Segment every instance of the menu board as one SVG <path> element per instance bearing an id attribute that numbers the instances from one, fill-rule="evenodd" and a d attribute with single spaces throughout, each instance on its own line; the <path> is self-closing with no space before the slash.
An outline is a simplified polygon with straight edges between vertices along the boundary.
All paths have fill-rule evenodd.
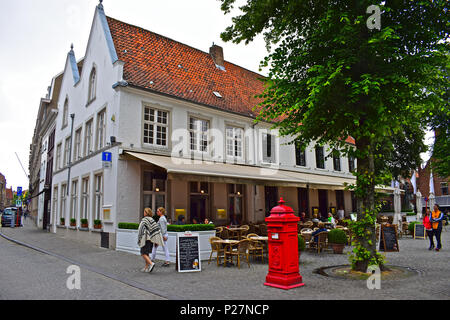
<path id="1" fill-rule="evenodd" d="M 425 228 L 423 224 L 415 224 L 414 227 L 414 239 L 418 238 L 421 239 L 425 239 Z"/>
<path id="2" fill-rule="evenodd" d="M 382 251 L 388 252 L 399 251 L 396 226 L 394 225 L 384 224 L 386 225 L 381 225 L 380 239 L 380 243 L 379 250 Z"/>
<path id="3" fill-rule="evenodd" d="M 177 268 L 178 272 L 194 272 L 201 271 L 200 251 L 199 246 L 199 234 L 187 232 L 183 234 L 179 233 L 177 236 Z"/>

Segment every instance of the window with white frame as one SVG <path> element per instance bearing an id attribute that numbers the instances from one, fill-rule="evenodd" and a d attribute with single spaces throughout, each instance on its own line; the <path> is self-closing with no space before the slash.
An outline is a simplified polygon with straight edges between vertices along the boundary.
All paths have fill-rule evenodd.
<path id="1" fill-rule="evenodd" d="M 96 73 L 96 69 L 97 68 L 93 67 L 90 74 L 89 80 L 88 99 L 88 104 L 93 101 L 96 97 L 96 77 L 97 79 Z"/>
<path id="2" fill-rule="evenodd" d="M 57 219 L 58 217 L 57 211 L 58 199 L 58 186 L 55 186 L 53 190 L 52 198 L 53 196 L 51 209 L 52 211 L 52 219 Z M 60 224 L 60 220 L 59 219 L 56 221 L 51 222 L 54 224 Z"/>
<path id="3" fill-rule="evenodd" d="M 56 152 L 56 157 L 55 170 L 59 170 L 61 168 L 61 164 L 62 148 L 62 143 L 60 143 L 57 145 Z"/>
<path id="4" fill-rule="evenodd" d="M 68 165 L 69 161 L 70 145 L 70 137 L 68 137 L 67 139 L 66 137 L 64 151 L 63 167 Z"/>
<path id="5" fill-rule="evenodd" d="M 168 142 L 168 129 L 169 125 L 168 121 L 168 112 L 145 106 L 144 110 L 143 143 L 145 144 L 157 146 L 167 146 Z"/>
<path id="6" fill-rule="evenodd" d="M 226 153 L 227 157 L 243 158 L 243 129 L 238 127 L 227 126 L 226 129 Z"/>
<path id="7" fill-rule="evenodd" d="M 63 128 L 68 125 L 68 115 L 69 117 L 68 111 L 69 103 L 67 97 L 64 103 L 63 109 L 63 113 L 62 126 Z"/>
<path id="8" fill-rule="evenodd" d="M 85 127 L 84 146 L 84 155 L 85 157 L 89 155 L 93 151 L 92 148 L 92 139 L 93 135 L 92 126 L 93 121 L 92 119 L 86 123 Z"/>
<path id="9" fill-rule="evenodd" d="M 349 156 L 348 158 L 349 172 L 354 172 L 355 170 L 355 158 L 353 156 Z"/>
<path id="10" fill-rule="evenodd" d="M 98 150 L 104 147 L 106 143 L 106 109 L 105 109 L 98 113 L 97 118 L 97 130 L 96 145 L 96 149 Z"/>
<path id="11" fill-rule="evenodd" d="M 324 147 L 320 146 L 316 146 L 315 148 L 316 162 L 316 167 L 321 169 L 325 169 L 325 162 L 324 151 Z"/>
<path id="12" fill-rule="evenodd" d="M 262 150 L 263 154 L 263 162 L 272 163 L 276 162 L 275 161 L 275 136 L 271 134 L 265 133 L 263 133 L 263 140 L 262 142 L 263 146 Z"/>
<path id="13" fill-rule="evenodd" d="M 193 151 L 204 152 L 208 152 L 208 141 L 209 125 L 209 121 L 201 119 L 190 117 L 189 131 L 190 135 L 190 150 Z"/>
<path id="14" fill-rule="evenodd" d="M 335 171 L 341 171 L 341 168 L 340 159 L 339 155 L 333 155 L 333 167 Z"/>
<path id="15" fill-rule="evenodd" d="M 65 220 L 66 212 L 66 208 L 67 190 L 67 186 L 66 184 L 62 184 L 61 189 L 60 200 L 61 198 L 60 205 L 60 218 L 64 218 Z"/>
<path id="16" fill-rule="evenodd" d="M 160 207 L 166 207 L 166 177 L 162 175 L 158 175 L 152 172 L 148 171 L 144 171 L 143 178 L 143 208 L 151 208 L 155 212 Z"/>
<path id="17" fill-rule="evenodd" d="M 298 143 L 296 143 L 295 146 L 296 164 L 297 166 L 301 166 L 305 167 L 306 165 L 306 151 L 302 149 Z"/>
<path id="18" fill-rule="evenodd" d="M 89 177 L 87 177 L 82 179 L 81 199 L 81 218 L 84 219 L 89 219 Z"/>
<path id="19" fill-rule="evenodd" d="M 102 174 L 95 175 L 94 180 L 94 220 L 101 220 L 101 212 L 103 205 L 103 174 Z"/>
<path id="20" fill-rule="evenodd" d="M 81 128 L 79 128 L 75 133 L 74 145 L 73 152 L 73 160 L 74 162 L 80 159 L 81 159 Z"/>
<path id="21" fill-rule="evenodd" d="M 73 182 L 72 180 L 71 191 L 71 203 L 70 218 L 75 218 L 77 217 L 78 205 L 78 180 L 74 180 Z"/>

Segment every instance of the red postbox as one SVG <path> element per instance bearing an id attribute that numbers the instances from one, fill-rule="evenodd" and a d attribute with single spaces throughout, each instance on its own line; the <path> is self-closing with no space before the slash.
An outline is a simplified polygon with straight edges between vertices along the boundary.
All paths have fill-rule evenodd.
<path id="1" fill-rule="evenodd" d="M 269 271 L 266 277 L 265 285 L 287 290 L 298 287 L 303 286 L 302 277 L 299 272 L 298 234 L 298 224 L 299 218 L 295 216 L 292 208 L 284 205 L 285 202 L 282 197 L 279 202 L 279 206 L 274 207 L 271 211 L 271 215 L 264 220 L 267 222 L 269 253 Z"/>

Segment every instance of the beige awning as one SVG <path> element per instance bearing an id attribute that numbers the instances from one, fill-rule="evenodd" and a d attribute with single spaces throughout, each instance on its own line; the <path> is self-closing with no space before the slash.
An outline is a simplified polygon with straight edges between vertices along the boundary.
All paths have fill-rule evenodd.
<path id="1" fill-rule="evenodd" d="M 169 179 L 198 180 L 213 182 L 236 183 L 252 183 L 270 185 L 301 187 L 319 188 L 335 190 L 341 190 L 345 189 L 345 185 L 355 183 L 355 178 L 350 178 L 306 173 L 277 169 L 225 163 L 200 160 L 195 160 L 158 155 L 126 151 L 125 153 L 133 157 L 149 163 L 166 170 L 168 174 Z"/>

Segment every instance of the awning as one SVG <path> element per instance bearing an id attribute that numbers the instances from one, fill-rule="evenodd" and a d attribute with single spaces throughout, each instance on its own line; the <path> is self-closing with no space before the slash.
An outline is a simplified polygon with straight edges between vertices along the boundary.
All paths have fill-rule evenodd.
<path id="1" fill-rule="evenodd" d="M 169 179 L 177 179 L 192 180 L 192 176 L 195 176 L 196 180 L 200 180 L 212 182 L 237 183 L 251 183 L 282 186 L 305 187 L 318 188 L 337 190 L 341 190 L 345 189 L 345 184 L 350 184 L 355 183 L 355 178 L 350 178 L 304 173 L 278 169 L 258 167 L 252 166 L 200 160 L 195 160 L 127 151 L 125 151 L 125 154 L 162 168 L 166 170 Z"/>

